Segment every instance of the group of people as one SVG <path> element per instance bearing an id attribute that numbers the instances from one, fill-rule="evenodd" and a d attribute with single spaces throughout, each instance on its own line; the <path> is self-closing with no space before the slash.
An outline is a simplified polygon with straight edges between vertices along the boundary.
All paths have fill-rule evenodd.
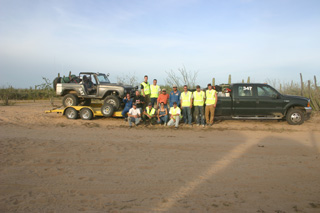
<path id="1" fill-rule="evenodd" d="M 196 125 L 199 126 L 205 127 L 205 121 L 208 126 L 212 126 L 214 121 L 214 114 L 218 98 L 217 93 L 213 88 L 211 84 L 208 84 L 208 88 L 204 93 L 198 84 L 195 92 L 188 91 L 187 85 L 184 85 L 183 92 L 179 91 L 176 85 L 173 85 L 173 89 L 168 95 L 166 89 L 161 89 L 154 78 L 152 86 L 148 82 L 148 76 L 144 75 L 144 80 L 141 84 L 141 94 L 138 90 L 132 99 L 129 93 L 124 97 L 123 101 L 125 105 L 122 115 L 129 124 L 131 129 L 133 123 L 137 126 L 143 121 L 146 126 L 148 122 L 154 125 L 155 123 L 171 126 L 178 128 L 179 124 L 182 119 L 186 125 L 192 126 L 192 107 L 195 112 L 196 118 Z"/>

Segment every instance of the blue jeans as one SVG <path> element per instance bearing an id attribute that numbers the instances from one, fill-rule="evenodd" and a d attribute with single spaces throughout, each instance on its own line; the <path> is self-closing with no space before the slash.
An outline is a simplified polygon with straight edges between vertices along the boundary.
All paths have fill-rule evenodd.
<path id="1" fill-rule="evenodd" d="M 159 124 L 166 123 L 168 122 L 168 115 L 164 115 L 166 116 L 163 116 L 159 118 L 161 120 L 159 121 L 158 119 L 157 123 Z"/>
<path id="2" fill-rule="evenodd" d="M 157 105 L 157 98 L 151 98 L 151 101 L 152 107 L 156 107 L 154 106 Z"/>
<path id="3" fill-rule="evenodd" d="M 195 113 L 196 117 L 196 123 L 199 124 L 200 124 L 200 119 L 201 121 L 201 125 L 202 125 L 206 124 L 204 122 L 204 107 L 202 106 L 194 106 Z"/>
<path id="4" fill-rule="evenodd" d="M 139 118 L 129 117 L 128 121 L 129 123 L 130 128 L 132 126 L 132 122 L 134 122 L 136 126 L 138 123 L 139 125 L 139 123 L 141 119 L 142 118 Z"/>
<path id="5" fill-rule="evenodd" d="M 188 123 L 190 126 L 192 121 L 191 108 L 189 107 L 182 107 L 182 110 L 184 122 L 186 124 Z"/>
<path id="6" fill-rule="evenodd" d="M 123 115 L 121 116 L 125 118 L 128 117 L 127 114 L 129 112 L 130 108 L 124 108 L 121 114 Z"/>

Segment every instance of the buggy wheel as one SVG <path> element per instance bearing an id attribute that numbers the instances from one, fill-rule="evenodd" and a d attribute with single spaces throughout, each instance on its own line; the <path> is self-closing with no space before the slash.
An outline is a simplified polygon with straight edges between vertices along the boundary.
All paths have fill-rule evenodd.
<path id="1" fill-rule="evenodd" d="M 113 105 L 109 104 L 110 103 L 106 103 L 101 107 L 101 111 L 104 117 L 111 117 L 113 115 L 114 111 L 114 109 Z"/>
<path id="2" fill-rule="evenodd" d="M 65 95 L 62 101 L 64 106 L 66 107 L 71 106 L 77 106 L 79 103 L 79 99 L 76 95 L 72 94 L 68 94 L 66 95 Z"/>

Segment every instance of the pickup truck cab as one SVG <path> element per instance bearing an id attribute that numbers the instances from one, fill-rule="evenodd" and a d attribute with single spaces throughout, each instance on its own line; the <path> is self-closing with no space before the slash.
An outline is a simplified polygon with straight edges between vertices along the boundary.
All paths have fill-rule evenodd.
<path id="1" fill-rule="evenodd" d="M 312 109 L 310 106 L 310 100 L 304 97 L 297 96 L 283 95 L 269 85 L 265 84 L 251 83 L 239 83 L 235 84 L 231 84 L 228 89 L 228 93 L 219 92 L 217 106 L 215 112 L 215 117 L 225 117 L 235 119 L 286 119 L 289 124 L 294 125 L 300 125 L 310 116 Z"/>

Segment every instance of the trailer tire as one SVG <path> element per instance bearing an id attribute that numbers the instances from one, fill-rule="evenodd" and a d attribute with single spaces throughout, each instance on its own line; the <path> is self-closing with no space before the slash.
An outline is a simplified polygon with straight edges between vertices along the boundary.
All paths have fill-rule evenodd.
<path id="1" fill-rule="evenodd" d="M 293 108 L 289 110 L 286 116 L 286 118 L 287 122 L 291 125 L 299 125 L 303 124 L 305 119 L 304 112 L 302 110 Z"/>
<path id="2" fill-rule="evenodd" d="M 81 109 L 79 114 L 80 114 L 81 119 L 86 120 L 91 120 L 93 118 L 93 114 L 91 110 L 88 108 L 84 108 L 82 109 Z"/>
<path id="3" fill-rule="evenodd" d="M 120 101 L 118 97 L 114 95 L 110 95 L 108 96 L 104 99 L 104 103 L 107 103 L 112 105 L 113 106 L 115 111 L 119 109 L 120 105 Z"/>
<path id="4" fill-rule="evenodd" d="M 69 119 L 76 119 L 78 118 L 78 114 L 77 110 L 73 109 L 75 108 L 69 107 L 71 108 L 67 108 L 65 112 L 65 116 Z"/>
<path id="5" fill-rule="evenodd" d="M 115 110 L 114 111 L 114 106 L 108 103 L 105 103 L 101 108 L 101 113 L 102 113 L 104 117 L 111 117 L 113 114 Z"/>
<path id="6" fill-rule="evenodd" d="M 76 95 L 72 94 L 68 94 L 64 96 L 62 102 L 64 106 L 64 107 L 73 106 L 77 106 L 79 103 L 79 99 Z"/>

